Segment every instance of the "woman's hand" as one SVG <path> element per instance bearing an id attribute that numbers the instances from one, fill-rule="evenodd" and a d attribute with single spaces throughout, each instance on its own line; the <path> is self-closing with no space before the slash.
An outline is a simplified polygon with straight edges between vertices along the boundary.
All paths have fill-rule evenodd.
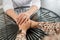
<path id="1" fill-rule="evenodd" d="M 31 28 L 39 28 L 37 27 L 39 23 L 39 22 L 34 21 L 30 20 L 31 24 Z"/>
<path id="2" fill-rule="evenodd" d="M 26 20 L 28 21 L 24 22 L 20 25 L 19 26 L 19 30 L 22 30 L 22 32 L 26 33 L 26 32 L 30 27 L 30 20 Z"/>
<path id="3" fill-rule="evenodd" d="M 17 23 L 20 24 L 21 24 L 25 21 L 31 18 L 30 17 L 34 12 L 35 14 L 38 9 L 36 6 L 32 5 L 28 11 L 21 13 L 19 15 L 17 19 Z"/>
<path id="4" fill-rule="evenodd" d="M 30 16 L 28 12 L 23 12 L 25 13 L 20 13 L 17 19 L 17 24 L 21 24 L 20 25 L 24 22 L 25 22 L 30 19 Z"/>

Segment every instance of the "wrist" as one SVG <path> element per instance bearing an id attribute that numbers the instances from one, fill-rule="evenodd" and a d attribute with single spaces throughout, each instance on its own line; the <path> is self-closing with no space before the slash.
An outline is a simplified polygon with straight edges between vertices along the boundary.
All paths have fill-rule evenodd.
<path id="1" fill-rule="evenodd" d="M 21 30 L 21 28 L 18 32 L 18 34 L 22 33 L 26 35 L 26 31 L 25 30 Z"/>
<path id="2" fill-rule="evenodd" d="M 39 23 L 31 20 L 31 26 L 32 28 L 36 28 Z"/>
<path id="3" fill-rule="evenodd" d="M 21 33 L 24 33 L 26 36 L 26 31 L 24 30 L 23 29 Z"/>
<path id="4" fill-rule="evenodd" d="M 18 33 L 22 33 L 26 34 L 26 30 L 23 29 L 19 29 Z"/>
<path id="5" fill-rule="evenodd" d="M 30 17 L 33 13 L 31 11 L 27 11 L 27 13 L 29 16 Z"/>

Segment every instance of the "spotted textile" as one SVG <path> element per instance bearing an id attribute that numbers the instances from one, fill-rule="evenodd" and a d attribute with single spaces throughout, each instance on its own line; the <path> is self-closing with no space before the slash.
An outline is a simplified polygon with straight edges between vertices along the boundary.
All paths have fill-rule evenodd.
<path id="1" fill-rule="evenodd" d="M 60 40 L 60 34 L 56 35 L 58 34 L 54 35 L 45 36 L 43 39 L 44 40 Z"/>
<path id="2" fill-rule="evenodd" d="M 41 29 L 45 32 L 50 35 L 59 34 L 60 32 L 60 22 L 55 23 L 47 22 L 39 22 L 39 25 L 38 25 L 40 29 Z"/>
<path id="3" fill-rule="evenodd" d="M 15 40 L 26 40 L 26 35 L 21 33 L 19 35 L 18 33 Z"/>

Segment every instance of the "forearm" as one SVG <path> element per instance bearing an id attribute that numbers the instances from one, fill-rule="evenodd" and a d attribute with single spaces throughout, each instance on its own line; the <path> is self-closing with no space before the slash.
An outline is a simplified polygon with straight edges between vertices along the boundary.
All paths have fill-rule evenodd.
<path id="1" fill-rule="evenodd" d="M 30 9 L 29 12 L 31 16 L 33 13 L 35 13 L 40 9 L 41 5 L 41 1 L 39 0 L 32 0 Z"/>
<path id="2" fill-rule="evenodd" d="M 31 27 L 35 28 L 39 28 L 45 32 L 45 33 L 50 34 L 59 34 L 60 32 L 59 33 L 60 29 L 60 22 L 55 23 L 47 22 L 37 22 L 31 21 Z"/>
<path id="3" fill-rule="evenodd" d="M 6 11 L 6 14 L 12 18 L 16 21 L 17 16 L 19 16 L 13 11 L 15 10 L 10 9 Z"/>
<path id="4" fill-rule="evenodd" d="M 37 6 L 33 5 L 33 7 L 32 5 L 28 11 L 27 10 L 28 14 L 32 15 L 33 13 L 37 12 L 38 9 Z"/>

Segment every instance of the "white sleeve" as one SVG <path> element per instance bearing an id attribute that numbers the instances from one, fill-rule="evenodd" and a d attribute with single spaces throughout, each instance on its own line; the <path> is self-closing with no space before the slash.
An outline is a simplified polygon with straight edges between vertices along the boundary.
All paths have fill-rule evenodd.
<path id="1" fill-rule="evenodd" d="M 39 10 L 41 6 L 41 1 L 39 0 L 32 0 L 32 5 L 36 5 L 38 8 Z"/>
<path id="2" fill-rule="evenodd" d="M 3 9 L 5 12 L 9 9 L 14 9 L 13 5 L 12 0 L 3 0 Z"/>

